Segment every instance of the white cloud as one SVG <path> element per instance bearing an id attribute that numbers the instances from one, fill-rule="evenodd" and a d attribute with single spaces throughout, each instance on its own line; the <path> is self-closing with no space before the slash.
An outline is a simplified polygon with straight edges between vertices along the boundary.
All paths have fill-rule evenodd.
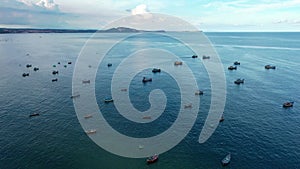
<path id="1" fill-rule="evenodd" d="M 141 4 L 135 7 L 135 8 L 131 10 L 131 14 L 134 15 L 144 14 L 148 13 L 147 6 L 145 4 Z"/>
<path id="2" fill-rule="evenodd" d="M 53 10 L 57 10 L 58 9 L 58 5 L 52 0 L 40 0 L 40 1 L 36 3 L 36 5 L 47 9 Z"/>

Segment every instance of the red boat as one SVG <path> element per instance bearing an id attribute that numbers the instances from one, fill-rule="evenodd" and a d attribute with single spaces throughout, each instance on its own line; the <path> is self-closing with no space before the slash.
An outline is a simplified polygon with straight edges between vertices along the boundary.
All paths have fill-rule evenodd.
<path id="1" fill-rule="evenodd" d="M 147 159 L 147 163 L 149 164 L 154 163 L 158 160 L 159 155 L 156 154 L 152 156 Z"/>

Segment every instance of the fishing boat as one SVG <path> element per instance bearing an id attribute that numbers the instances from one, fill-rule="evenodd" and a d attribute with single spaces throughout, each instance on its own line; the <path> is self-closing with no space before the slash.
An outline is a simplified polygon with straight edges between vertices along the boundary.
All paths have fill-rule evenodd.
<path id="1" fill-rule="evenodd" d="M 198 89 L 195 93 L 195 95 L 203 95 L 205 93 L 203 91 L 199 90 Z"/>
<path id="2" fill-rule="evenodd" d="M 112 66 L 112 63 L 108 63 L 107 66 L 110 67 Z"/>
<path id="3" fill-rule="evenodd" d="M 147 160 L 147 164 L 155 163 L 158 159 L 159 157 L 160 156 L 156 154 L 152 156 L 148 158 L 147 158 L 146 162 Z"/>
<path id="4" fill-rule="evenodd" d="M 237 66 L 230 66 L 229 65 L 228 70 L 237 70 Z"/>
<path id="5" fill-rule="evenodd" d="M 73 98 L 71 99 L 75 98 L 80 97 L 80 94 L 76 94 L 78 95 L 73 95 L 69 98 Z"/>
<path id="6" fill-rule="evenodd" d="M 161 72 L 161 69 L 157 68 L 153 68 L 152 71 L 154 73 Z"/>
<path id="7" fill-rule="evenodd" d="M 51 80 L 53 81 L 51 82 L 57 82 L 59 80 L 56 78 Z"/>
<path id="8" fill-rule="evenodd" d="M 236 61 L 235 60 L 234 65 L 240 65 L 240 62 Z"/>
<path id="9" fill-rule="evenodd" d="M 219 122 L 223 122 L 225 120 L 223 114 L 221 118 L 220 118 Z"/>
<path id="10" fill-rule="evenodd" d="M 178 66 L 176 65 L 181 65 L 184 64 L 180 61 L 175 61 L 174 64 L 174 65 Z"/>
<path id="11" fill-rule="evenodd" d="M 39 113 L 32 113 L 34 114 L 30 114 L 29 117 L 39 116 Z"/>
<path id="12" fill-rule="evenodd" d="M 92 129 L 84 131 L 88 134 L 92 134 L 96 133 L 96 129 Z"/>
<path id="13" fill-rule="evenodd" d="M 111 98 L 107 98 L 105 99 L 104 100 L 105 103 L 113 102 L 113 99 Z"/>
<path id="14" fill-rule="evenodd" d="M 191 104 L 184 105 L 184 107 L 185 109 L 190 108 L 192 108 L 192 104 L 190 103 Z"/>
<path id="15" fill-rule="evenodd" d="M 89 85 L 90 81 L 91 80 L 82 80 L 83 85 L 84 84 L 87 84 L 88 83 Z"/>
<path id="16" fill-rule="evenodd" d="M 197 55 L 193 55 L 192 58 L 198 58 L 198 56 Z"/>
<path id="17" fill-rule="evenodd" d="M 238 84 L 244 83 L 244 79 L 239 79 L 241 78 L 237 79 L 238 80 L 234 81 L 234 83 L 240 85 Z"/>
<path id="18" fill-rule="evenodd" d="M 29 76 L 29 73 L 23 73 L 22 76 L 24 77 Z"/>
<path id="19" fill-rule="evenodd" d="M 59 73 L 59 72 L 54 70 L 53 72 L 52 70 L 52 74 L 55 75 Z"/>
<path id="20" fill-rule="evenodd" d="M 143 82 L 144 83 L 153 81 L 152 80 L 152 78 L 149 78 L 143 77 L 142 83 Z"/>
<path id="21" fill-rule="evenodd" d="M 266 65 L 265 64 L 265 69 L 276 69 L 276 66 Z"/>
<path id="22" fill-rule="evenodd" d="M 285 102 L 284 104 L 283 102 L 283 107 L 288 108 L 289 107 L 293 107 L 294 102 Z"/>
<path id="23" fill-rule="evenodd" d="M 210 56 L 203 55 L 202 59 L 210 59 Z"/>
<path id="24" fill-rule="evenodd" d="M 231 160 L 231 154 L 230 153 L 227 155 L 226 156 L 224 159 L 223 158 L 221 162 L 223 166 L 225 166 L 229 164 Z"/>
<path id="25" fill-rule="evenodd" d="M 93 117 L 92 116 L 92 114 L 88 114 L 83 117 L 86 119 Z"/>

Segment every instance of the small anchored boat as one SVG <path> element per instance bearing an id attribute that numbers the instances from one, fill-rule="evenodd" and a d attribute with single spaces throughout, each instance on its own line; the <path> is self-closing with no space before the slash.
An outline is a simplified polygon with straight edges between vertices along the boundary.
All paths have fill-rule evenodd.
<path id="1" fill-rule="evenodd" d="M 91 80 L 82 80 L 83 85 L 84 84 L 87 84 L 88 83 L 89 85 L 90 81 Z"/>
<path id="2" fill-rule="evenodd" d="M 76 94 L 78 95 L 73 95 L 70 97 L 71 99 L 75 98 L 80 97 L 80 94 Z"/>
<path id="3" fill-rule="evenodd" d="M 107 66 L 110 67 L 112 66 L 112 63 L 108 63 Z"/>
<path id="4" fill-rule="evenodd" d="M 96 133 L 96 129 L 92 129 L 84 131 L 88 134 L 92 134 Z"/>
<path id="5" fill-rule="evenodd" d="M 198 58 L 198 56 L 197 55 L 193 55 L 192 58 Z"/>
<path id="6" fill-rule="evenodd" d="M 184 105 L 184 108 L 192 108 L 192 104 L 190 103 L 191 104 Z"/>
<path id="7" fill-rule="evenodd" d="M 86 119 L 93 117 L 92 116 L 92 114 L 88 114 L 83 117 Z"/>
<path id="8" fill-rule="evenodd" d="M 210 59 L 210 56 L 203 55 L 202 59 Z"/>
<path id="9" fill-rule="evenodd" d="M 121 89 L 122 92 L 126 92 L 127 90 L 127 88 L 125 88 Z"/>
<path id="10" fill-rule="evenodd" d="M 57 82 L 59 80 L 56 78 L 51 80 L 53 81 L 51 82 Z"/>
<path id="11" fill-rule="evenodd" d="M 294 102 L 285 102 L 284 104 L 283 102 L 283 107 L 288 108 L 289 107 L 293 107 Z"/>
<path id="12" fill-rule="evenodd" d="M 59 71 L 54 71 L 56 70 L 52 71 L 52 74 L 55 75 L 59 73 Z"/>
<path id="13" fill-rule="evenodd" d="M 105 103 L 113 102 L 113 99 L 111 98 L 107 98 L 105 99 L 104 100 Z"/>
<path id="14" fill-rule="evenodd" d="M 156 162 L 157 160 L 158 162 L 159 155 L 156 154 L 152 156 L 148 158 L 147 158 L 146 162 L 147 160 L 147 164 L 151 164 Z"/>
<path id="15" fill-rule="evenodd" d="M 29 68 L 33 66 L 31 64 L 27 64 L 26 67 L 27 68 Z"/>
<path id="16" fill-rule="evenodd" d="M 228 70 L 237 70 L 237 66 L 230 66 L 229 65 Z"/>
<path id="17" fill-rule="evenodd" d="M 195 95 L 203 95 L 205 93 L 203 91 L 199 90 L 198 89 L 195 93 Z"/>
<path id="18" fill-rule="evenodd" d="M 153 68 L 152 71 L 154 73 L 161 72 L 161 69 L 157 68 Z"/>
<path id="19" fill-rule="evenodd" d="M 143 117 L 141 118 L 143 119 L 151 119 L 151 116 L 145 116 Z"/>
<path id="20" fill-rule="evenodd" d="M 223 114 L 221 118 L 220 118 L 219 122 L 223 122 L 225 120 Z"/>
<path id="21" fill-rule="evenodd" d="M 241 78 L 237 79 L 238 80 L 234 81 L 234 83 L 240 85 L 238 84 L 244 83 L 244 79 L 239 79 Z"/>
<path id="22" fill-rule="evenodd" d="M 72 64 L 72 62 L 68 62 L 68 64 Z"/>
<path id="23" fill-rule="evenodd" d="M 229 164 L 231 160 L 231 154 L 230 153 L 227 155 L 226 156 L 224 159 L 223 158 L 221 162 L 223 166 L 225 166 Z"/>
<path id="24" fill-rule="evenodd" d="M 143 78 L 142 82 L 144 83 L 148 82 L 152 82 L 152 78 L 148 78 L 144 77 Z"/>
<path id="25" fill-rule="evenodd" d="M 35 68 L 32 70 L 37 71 L 40 69 L 38 67 L 33 67 Z"/>
<path id="26" fill-rule="evenodd" d="M 276 66 L 266 65 L 265 64 L 265 69 L 276 69 Z"/>
<path id="27" fill-rule="evenodd" d="M 236 61 L 235 60 L 234 65 L 240 65 L 240 62 Z"/>
<path id="28" fill-rule="evenodd" d="M 37 113 L 32 113 L 34 114 L 30 114 L 29 117 L 39 116 L 41 114 Z"/>
<path id="29" fill-rule="evenodd" d="M 176 65 L 181 65 L 184 64 L 180 61 L 175 61 L 174 64 L 174 65 L 178 66 Z"/>
<path id="30" fill-rule="evenodd" d="M 29 73 L 23 73 L 22 76 L 24 77 L 29 76 Z"/>

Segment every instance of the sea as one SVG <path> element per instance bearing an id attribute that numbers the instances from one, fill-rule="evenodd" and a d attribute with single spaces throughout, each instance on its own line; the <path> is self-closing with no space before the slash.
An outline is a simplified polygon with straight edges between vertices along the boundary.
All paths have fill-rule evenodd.
<path id="1" fill-rule="evenodd" d="M 151 91 L 155 89 L 160 89 L 165 92 L 167 102 L 165 110 L 160 117 L 149 124 L 132 122 L 119 114 L 113 103 L 103 103 L 104 98 L 111 96 L 111 87 L 112 77 L 119 64 L 134 51 L 149 47 L 154 48 L 158 46 L 174 53 L 191 69 L 194 74 L 199 87 L 205 93 L 200 96 L 200 106 L 196 120 L 191 129 L 183 139 L 171 149 L 159 155 L 159 159 L 155 164 L 146 165 L 146 158 L 131 158 L 119 156 L 108 151 L 94 143 L 89 136 L 81 126 L 76 113 L 72 95 L 72 80 L 77 61 L 86 43 L 94 34 L 88 33 L 50 33 L 0 34 L 0 169 L 45 169 L 49 168 L 90 169 L 216 169 L 220 168 L 243 169 L 296 169 L 300 167 L 300 32 L 203 32 L 218 54 L 222 64 L 226 81 L 226 101 L 224 109 L 224 121 L 220 123 L 210 138 L 205 142 L 200 144 L 198 140 L 210 107 L 211 99 L 211 88 L 210 79 L 203 63 L 210 61 L 202 59 L 202 54 L 196 58 L 192 58 L 193 53 L 189 50 L 184 50 L 182 45 L 159 34 L 147 33 L 128 39 L 121 44 L 111 49 L 99 65 L 95 83 L 82 85 L 95 85 L 95 97 L 103 115 L 114 129 L 125 135 L 138 138 L 143 137 L 151 137 L 169 129 L 176 119 L 180 108 L 180 91 L 175 79 L 162 69 L 161 73 L 152 74 L 151 69 L 146 69 L 138 73 L 132 80 L 128 89 L 130 99 L 135 108 L 140 111 L 146 111 L 151 105 L 148 98 Z M 120 33 L 98 33 L 94 40 L 99 44 L 91 47 L 101 48 L 102 43 L 115 42 L 120 37 Z M 225 167 L 221 166 L 221 161 L 228 153 L 232 153 L 231 163 Z M 283 102 L 293 101 L 295 106 L 288 108 L 282 108 Z M 154 81 L 144 84 L 141 80 L 143 76 L 152 77 Z M 240 62 L 236 70 L 227 70 L 236 61 Z M 233 82 L 238 78 L 245 79 L 244 84 L 237 85 Z M 276 69 L 264 69 L 267 64 L 276 66 Z M 143 60 L 137 60 L 132 64 L 137 65 L 142 64 Z M 56 75 L 52 74 L 53 69 L 60 72 Z M 34 113 L 39 113 L 39 116 L 28 117 Z M 29 73 L 29 76 L 23 77 L 22 73 Z M 107 63 L 112 63 L 112 67 L 107 67 Z M 33 67 L 38 67 L 39 71 L 34 71 Z M 30 69 L 25 66 L 31 64 Z M 96 134 L 100 134 L 98 128 Z M 56 82 L 51 81 L 57 78 Z"/>

